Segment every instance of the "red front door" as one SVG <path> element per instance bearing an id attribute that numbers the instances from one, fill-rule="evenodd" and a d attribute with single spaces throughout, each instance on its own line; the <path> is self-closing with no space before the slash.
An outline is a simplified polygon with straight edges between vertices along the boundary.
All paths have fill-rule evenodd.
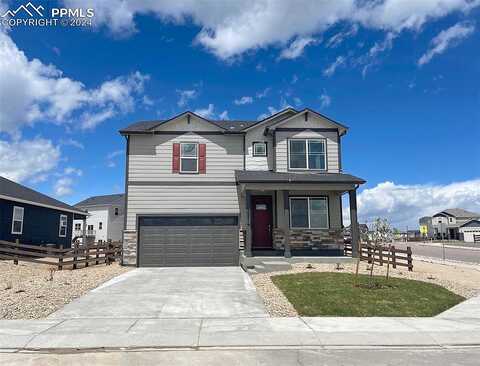
<path id="1" fill-rule="evenodd" d="M 252 196 L 251 202 L 252 218 L 252 249 L 273 249 L 272 240 L 272 196 Z"/>

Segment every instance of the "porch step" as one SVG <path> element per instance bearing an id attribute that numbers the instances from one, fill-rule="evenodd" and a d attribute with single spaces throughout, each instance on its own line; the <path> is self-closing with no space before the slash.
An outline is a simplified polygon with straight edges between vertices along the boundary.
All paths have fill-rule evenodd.
<path id="1" fill-rule="evenodd" d="M 292 267 L 290 263 L 283 261 L 275 261 L 271 260 L 273 261 L 262 261 L 261 264 L 256 264 L 255 266 L 255 270 L 260 273 L 274 272 L 279 271 L 286 271 L 291 269 Z"/>

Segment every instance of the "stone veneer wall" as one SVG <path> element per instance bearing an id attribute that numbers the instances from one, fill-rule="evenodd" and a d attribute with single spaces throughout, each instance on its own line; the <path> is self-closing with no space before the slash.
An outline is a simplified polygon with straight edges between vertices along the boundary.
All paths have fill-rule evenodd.
<path id="1" fill-rule="evenodd" d="M 307 229 L 305 230 L 298 229 L 294 230 L 290 230 L 290 247 L 292 250 L 297 249 L 310 249 L 319 250 L 323 249 L 332 250 L 344 250 L 343 234 L 341 229 L 336 229 L 312 230 Z M 285 236 L 285 232 L 283 229 L 276 228 L 273 232 L 274 249 L 284 250 Z"/>
<path id="2" fill-rule="evenodd" d="M 137 265 L 137 231 L 131 231 L 125 230 L 123 238 L 123 253 L 122 264 L 127 265 Z"/>

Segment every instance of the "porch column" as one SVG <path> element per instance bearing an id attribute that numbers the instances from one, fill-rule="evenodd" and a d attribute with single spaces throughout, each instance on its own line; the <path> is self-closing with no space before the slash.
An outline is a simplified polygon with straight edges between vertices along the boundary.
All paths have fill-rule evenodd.
<path id="1" fill-rule="evenodd" d="M 86 246 L 86 215 L 82 220 L 82 245 Z"/>
<path id="2" fill-rule="evenodd" d="M 356 189 L 349 191 L 350 217 L 351 226 L 350 224 L 351 231 L 352 253 L 352 257 L 357 258 L 359 255 L 359 231 L 357 215 L 357 200 Z"/>
<path id="3" fill-rule="evenodd" d="M 284 207 L 286 222 L 285 236 L 284 247 L 284 256 L 289 259 L 292 255 L 291 256 L 290 241 L 290 216 L 289 195 L 289 191 L 284 189 L 283 193 Z"/>
<path id="4" fill-rule="evenodd" d="M 250 196 L 249 191 L 243 190 L 242 195 L 243 204 L 245 208 L 245 216 L 243 220 L 245 224 L 245 229 L 244 236 L 245 246 L 244 253 L 246 257 L 253 257 L 252 250 L 252 234 L 250 218 Z"/>

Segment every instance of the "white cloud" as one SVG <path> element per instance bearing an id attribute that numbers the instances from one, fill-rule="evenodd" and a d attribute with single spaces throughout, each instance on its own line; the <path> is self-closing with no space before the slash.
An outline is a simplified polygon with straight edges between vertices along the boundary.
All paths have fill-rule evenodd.
<path id="1" fill-rule="evenodd" d="M 294 103 L 297 107 L 303 104 L 303 101 L 298 97 L 294 97 L 293 99 Z"/>
<path id="2" fill-rule="evenodd" d="M 228 111 L 227 110 L 223 111 L 223 112 L 219 114 L 219 119 L 222 120 L 229 120 L 229 118 Z"/>
<path id="3" fill-rule="evenodd" d="M 57 166 L 60 160 L 60 150 L 58 146 L 54 146 L 50 140 L 38 137 L 30 140 L 19 140 L 11 142 L 0 140 L 0 175 L 17 182 L 21 182 L 30 179 L 37 181 L 43 181 L 47 174 Z"/>
<path id="4" fill-rule="evenodd" d="M 295 59 L 299 57 L 303 54 L 304 49 L 309 45 L 317 43 L 315 39 L 311 37 L 298 37 L 286 48 L 282 50 L 279 56 L 279 59 Z"/>
<path id="5" fill-rule="evenodd" d="M 262 99 L 266 97 L 269 93 L 272 90 L 270 89 L 272 88 L 269 87 L 265 88 L 265 89 L 261 91 L 256 93 L 256 98 L 258 99 Z"/>
<path id="6" fill-rule="evenodd" d="M 458 23 L 453 26 L 447 29 L 440 32 L 437 36 L 432 39 L 431 43 L 431 47 L 426 53 L 422 55 L 418 61 L 418 65 L 421 66 L 430 62 L 432 58 L 436 55 L 442 54 L 444 52 L 449 48 L 457 44 L 462 40 L 466 38 L 473 33 L 475 27 L 473 24 L 465 23 Z"/>
<path id="7" fill-rule="evenodd" d="M 80 169 L 79 169 L 72 167 L 66 167 L 63 172 L 64 175 L 70 175 L 79 176 L 79 177 L 83 175 L 83 171 Z"/>
<path id="8" fill-rule="evenodd" d="M 207 108 L 203 108 L 195 110 L 194 113 L 206 119 L 211 119 L 215 117 L 214 106 L 213 104 L 209 104 Z"/>
<path id="9" fill-rule="evenodd" d="M 354 36 L 357 34 L 359 27 L 357 24 L 353 24 L 350 28 L 349 30 L 337 33 L 331 37 L 330 37 L 326 43 L 326 47 L 331 48 L 335 48 L 339 46 L 346 38 Z"/>
<path id="10" fill-rule="evenodd" d="M 398 35 L 397 33 L 392 32 L 388 32 L 385 37 L 381 42 L 375 42 L 373 46 L 369 49 L 368 53 L 358 58 L 354 63 L 358 65 L 363 65 L 362 72 L 362 76 L 365 77 L 368 71 L 373 67 L 379 63 L 379 59 L 378 58 L 380 54 L 388 50 L 392 49 L 393 45 L 393 42 Z"/>
<path id="11" fill-rule="evenodd" d="M 81 128 L 90 128 L 117 114 L 132 111 L 135 106 L 135 97 L 143 92 L 144 83 L 149 77 L 138 72 L 126 76 L 122 76 L 105 82 L 95 89 L 87 89 L 83 83 L 64 76 L 62 72 L 53 65 L 46 65 L 37 59 L 28 59 L 24 52 L 20 50 L 8 35 L 0 30 L 0 71 L 2 87 L 0 89 L 0 132 L 5 132 L 18 136 L 23 125 L 32 125 L 37 121 L 52 122 L 57 124 L 79 122 Z M 82 115 L 77 119 L 72 115 L 77 111 Z"/>
<path id="12" fill-rule="evenodd" d="M 62 196 L 71 195 L 73 192 L 73 187 L 72 187 L 74 183 L 73 179 L 69 177 L 64 177 L 57 179 L 57 180 L 54 185 L 54 189 L 55 195 L 60 197 Z"/>
<path id="13" fill-rule="evenodd" d="M 321 103 L 320 105 L 320 109 L 323 109 L 329 106 L 330 106 L 331 102 L 331 97 L 325 92 L 322 94 L 321 94 L 319 98 Z"/>
<path id="14" fill-rule="evenodd" d="M 456 182 L 444 185 L 433 184 L 417 185 L 401 185 L 390 182 L 383 182 L 372 188 L 363 190 L 358 196 L 358 213 L 360 222 L 371 222 L 377 217 L 387 217 L 395 226 L 404 228 L 405 226 L 414 227 L 418 227 L 418 219 L 423 216 L 430 216 L 438 212 L 448 208 L 462 208 L 476 212 L 480 212 L 480 178 L 468 181 Z M 348 217 L 348 205 L 344 211 Z"/>
<path id="15" fill-rule="evenodd" d="M 125 150 L 116 150 L 107 154 L 106 158 L 107 162 L 107 167 L 112 168 L 116 167 L 117 166 L 117 162 L 116 160 L 119 156 L 123 156 L 125 152 L 123 151 Z"/>
<path id="16" fill-rule="evenodd" d="M 75 147 L 82 150 L 85 148 L 83 144 L 80 142 L 71 138 L 67 139 L 61 139 L 59 142 L 60 145 L 71 146 Z"/>
<path id="17" fill-rule="evenodd" d="M 220 2 L 216 0 L 197 1 L 193 0 L 175 1 L 162 1 L 140 0 L 133 1 L 113 0 L 106 2 L 102 0 L 64 0 L 66 4 L 78 7 L 93 6 L 95 10 L 95 22 L 97 26 L 106 26 L 115 34 L 124 36 L 135 31 L 135 16 L 151 14 L 164 22 L 172 22 L 178 24 L 193 23 L 201 28 L 195 39 L 196 42 L 221 59 L 227 59 L 241 55 L 245 52 L 273 46 L 283 47 L 290 43 L 285 54 L 294 58 L 300 55 L 310 39 L 340 22 L 355 24 L 359 23 L 365 27 L 384 31 L 397 33 L 407 29 L 419 30 L 428 21 L 440 18 L 456 11 L 466 12 L 480 4 L 479 0 L 433 0 L 411 1 L 392 0 L 374 1 L 341 0 L 333 1 L 303 0 L 300 5 L 295 1 L 249 0 Z M 331 45 L 337 44 L 333 40 Z"/>
<path id="18" fill-rule="evenodd" d="M 346 58 L 343 56 L 338 56 L 335 61 L 326 68 L 323 72 L 324 75 L 328 77 L 331 77 L 335 72 L 337 68 L 345 64 Z"/>
<path id="19" fill-rule="evenodd" d="M 235 99 L 234 102 L 234 104 L 239 105 L 244 105 L 253 103 L 253 98 L 250 96 L 244 96 L 239 99 Z"/>
<path id="20" fill-rule="evenodd" d="M 193 89 L 189 89 L 191 90 L 179 90 L 175 91 L 179 94 L 179 99 L 177 103 L 178 107 L 183 107 L 187 105 L 189 101 L 194 99 L 198 96 L 198 92 Z"/>

